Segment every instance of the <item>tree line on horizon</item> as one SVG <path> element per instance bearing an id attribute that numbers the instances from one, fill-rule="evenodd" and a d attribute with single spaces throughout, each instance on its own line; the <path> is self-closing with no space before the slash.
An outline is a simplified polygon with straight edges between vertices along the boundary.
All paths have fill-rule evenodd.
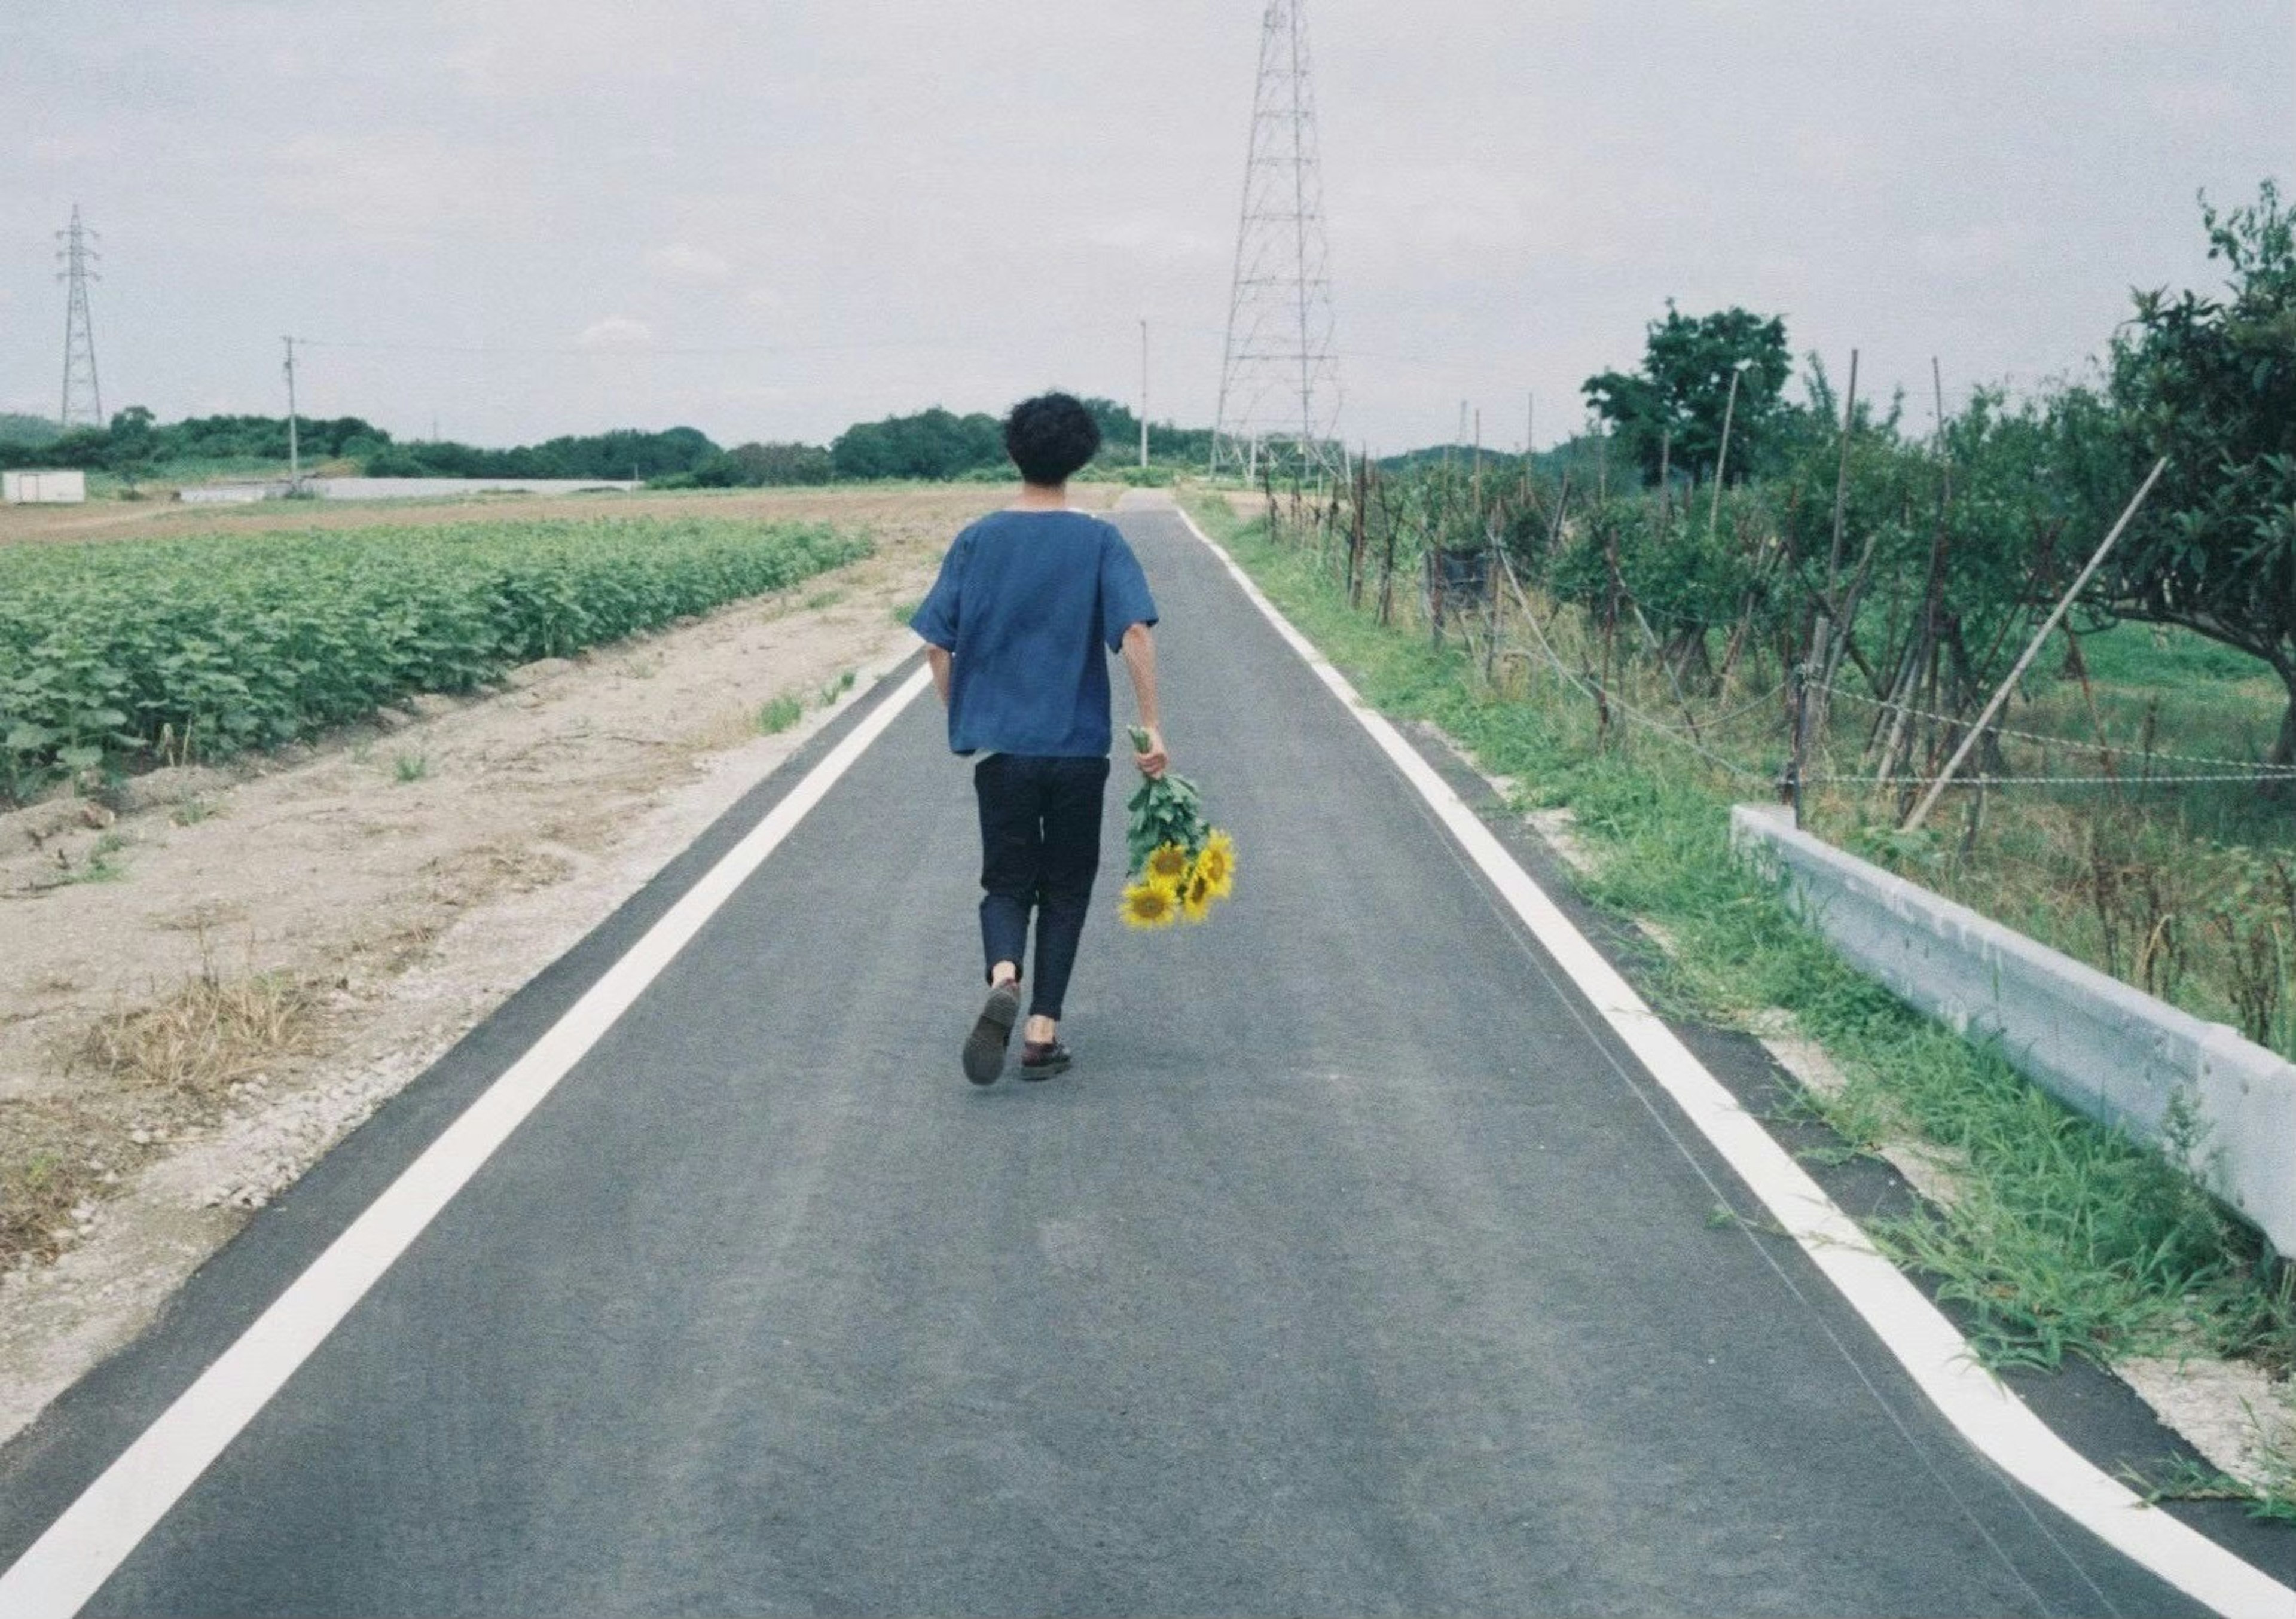
<path id="1" fill-rule="evenodd" d="M 402 440 L 361 417 L 300 418 L 296 421 L 298 447 L 307 463 L 348 460 L 371 477 L 639 479 L 659 487 L 749 487 L 879 479 L 1002 479 L 1010 476 L 999 418 L 982 413 L 958 413 L 938 407 L 854 424 L 826 445 L 753 441 L 723 447 L 698 429 L 623 429 L 498 449 L 447 440 Z M 142 405 L 115 413 L 108 427 L 65 429 L 42 417 L 0 414 L 0 466 L 72 468 L 111 473 L 132 482 L 189 465 L 284 462 L 289 454 L 285 417 L 216 414 L 163 423 Z M 1103 429 L 1100 464 L 1118 468 L 1137 460 L 1140 421 L 1128 407 L 1103 397 L 1086 400 Z M 1211 429 L 1150 424 L 1151 459 L 1163 465 L 1201 463 L 1210 454 Z"/>

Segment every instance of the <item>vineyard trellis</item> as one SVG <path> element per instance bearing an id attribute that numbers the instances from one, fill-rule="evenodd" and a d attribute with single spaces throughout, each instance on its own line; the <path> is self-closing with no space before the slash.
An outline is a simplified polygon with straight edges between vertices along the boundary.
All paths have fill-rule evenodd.
<path id="1" fill-rule="evenodd" d="M 2102 966 L 2154 993 L 2216 982 L 2202 1005 L 2296 1056 L 2296 850 L 2190 840 L 2175 829 L 2199 795 L 2282 793 L 2296 782 L 2296 765 L 2163 742 L 2157 692 L 2133 729 L 2109 723 L 2082 659 L 2082 632 L 2062 628 L 2062 668 L 2022 671 L 1997 714 L 1986 703 L 2063 587 L 2071 522 L 2061 515 L 2027 524 L 2025 556 L 1969 543 L 1948 498 L 1901 487 L 1893 503 L 1859 488 L 1854 443 L 1839 456 L 1836 489 L 1707 490 L 1693 505 L 1669 492 L 1580 495 L 1564 477 L 1481 478 L 1465 459 L 1391 473 L 1364 459 L 1344 482 L 1262 490 L 1272 539 L 1313 565 L 1352 610 L 1421 639 L 1488 699 L 1538 703 L 1598 754 L 1654 747 L 1680 757 L 1731 796 L 1800 799 L 1816 824 L 1945 888 L 1985 881 L 1987 826 L 2009 803 L 2045 797 L 2087 914 L 2073 941 Z M 1903 829 L 1919 797 L 1940 787 L 1959 813 L 1958 830 L 1934 839 Z M 1954 575 L 1956 540 L 1984 568 L 1990 597 Z M 1909 578 L 1881 565 L 1912 553 L 1921 560 Z M 2063 724 L 2064 691 L 2078 692 L 2079 724 Z M 1967 742 L 1970 764 L 1948 781 L 1948 764 Z M 1939 484 L 1952 475 L 1942 447 L 1932 464 Z M 1845 543 L 1833 544 L 1837 505 Z"/>

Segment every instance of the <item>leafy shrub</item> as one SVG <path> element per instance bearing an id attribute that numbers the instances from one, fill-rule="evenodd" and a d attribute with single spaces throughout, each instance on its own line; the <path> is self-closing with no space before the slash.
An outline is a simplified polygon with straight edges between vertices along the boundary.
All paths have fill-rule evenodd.
<path id="1" fill-rule="evenodd" d="M 214 757 L 347 722 L 417 691 L 465 691 L 523 662 L 575 652 L 744 597 L 770 593 L 868 553 L 868 541 L 821 527 L 691 519 L 519 521 L 0 549 L 0 797 L 20 796 L 61 773 L 139 763 L 156 756 Z"/>

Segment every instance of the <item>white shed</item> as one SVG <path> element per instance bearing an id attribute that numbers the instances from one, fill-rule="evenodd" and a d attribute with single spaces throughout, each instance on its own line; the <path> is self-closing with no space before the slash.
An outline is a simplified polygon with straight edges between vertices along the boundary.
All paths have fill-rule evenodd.
<path id="1" fill-rule="evenodd" d="M 0 472 L 0 500 L 7 503 L 79 503 L 86 501 L 86 473 L 77 470 L 29 470 Z"/>

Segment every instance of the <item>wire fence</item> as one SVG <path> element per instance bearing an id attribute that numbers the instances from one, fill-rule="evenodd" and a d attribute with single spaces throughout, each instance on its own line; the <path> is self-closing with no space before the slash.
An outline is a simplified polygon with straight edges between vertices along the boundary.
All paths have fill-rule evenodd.
<path id="1" fill-rule="evenodd" d="M 1446 652 L 1488 697 L 1534 705 L 1562 738 L 1597 756 L 1658 749 L 1730 797 L 1789 801 L 1815 830 L 2161 997 L 2296 1058 L 2296 764 L 2194 745 L 2197 739 L 2254 733 L 2264 710 L 2238 724 L 2196 724 L 2210 692 L 2092 683 L 2073 642 L 2063 670 L 2027 668 L 1994 705 L 2004 681 L 1980 660 L 1952 680 L 1907 678 L 1912 657 L 1830 658 L 1808 624 L 1763 638 L 1730 626 L 1693 634 L 1632 599 L 1614 567 L 1577 578 L 1575 598 L 1516 562 L 1552 563 L 1573 544 L 1564 488 L 1549 498 L 1545 527 L 1487 516 L 1477 500 L 1443 509 L 1440 492 L 1382 488 L 1360 471 L 1351 486 L 1295 495 L 1264 487 L 1272 538 L 1313 564 L 1354 610 Z M 1985 650 L 1997 670 L 2032 639 L 2038 612 L 1987 626 Z M 1908 814 L 1936 790 L 1941 814 L 1915 832 Z"/>
<path id="2" fill-rule="evenodd" d="M 1635 603 L 1623 604 L 1649 646 L 1637 658 L 1615 625 L 1600 631 L 1578 613 L 1576 663 L 1557 646 L 1551 626 L 1570 620 L 1573 609 L 1522 583 L 1494 531 L 1484 559 L 1453 579 L 1442 576 L 1462 552 L 1444 550 L 1431 523 L 1404 544 L 1385 546 L 1376 590 L 1369 585 L 1361 508 L 1336 487 L 1313 499 L 1266 492 L 1273 532 L 1294 544 L 1310 544 L 1343 580 L 1351 602 L 1360 608 L 1369 593 L 1383 622 L 1414 621 L 1438 643 L 1456 639 L 1487 672 L 1516 661 L 1537 665 L 1592 708 L 1604 734 L 1615 721 L 1705 761 L 1734 782 L 1766 784 L 1789 797 L 1794 786 L 1898 795 L 1946 781 L 1971 792 L 1999 789 L 2143 789 L 2296 783 L 2296 765 L 2160 748 L 2148 739 L 2087 738 L 1991 721 L 1980 739 L 1986 765 L 1946 775 L 1939 766 L 1975 718 L 1817 677 L 1814 661 L 1800 663 L 1751 696 L 1712 690 L 1694 696 L 1658 651 L 1656 635 Z M 1836 764 L 1845 744 L 1838 724 L 1817 738 L 1798 737 L 1800 707 L 1813 698 L 1847 703 L 1876 715 L 1876 724 L 1901 720 L 1930 728 L 1927 745 L 1908 751 L 1924 756 L 1927 767 L 1904 768 L 1866 758 L 1861 770 Z M 1766 756 L 1733 756 L 1709 740 L 1763 714 L 1774 722 L 1742 744 Z M 2018 745 L 2039 750 L 2042 763 L 2031 768 L 2009 767 L 2005 750 Z M 2053 752 L 2101 761 L 2082 771 L 2046 768 Z M 1392 531 L 1411 527 L 1408 515 L 1391 507 L 1382 512 Z M 1336 531 L 1351 528 L 1353 544 L 1335 546 Z M 1862 756 L 1875 752 L 1876 736 L 1858 744 Z"/>

